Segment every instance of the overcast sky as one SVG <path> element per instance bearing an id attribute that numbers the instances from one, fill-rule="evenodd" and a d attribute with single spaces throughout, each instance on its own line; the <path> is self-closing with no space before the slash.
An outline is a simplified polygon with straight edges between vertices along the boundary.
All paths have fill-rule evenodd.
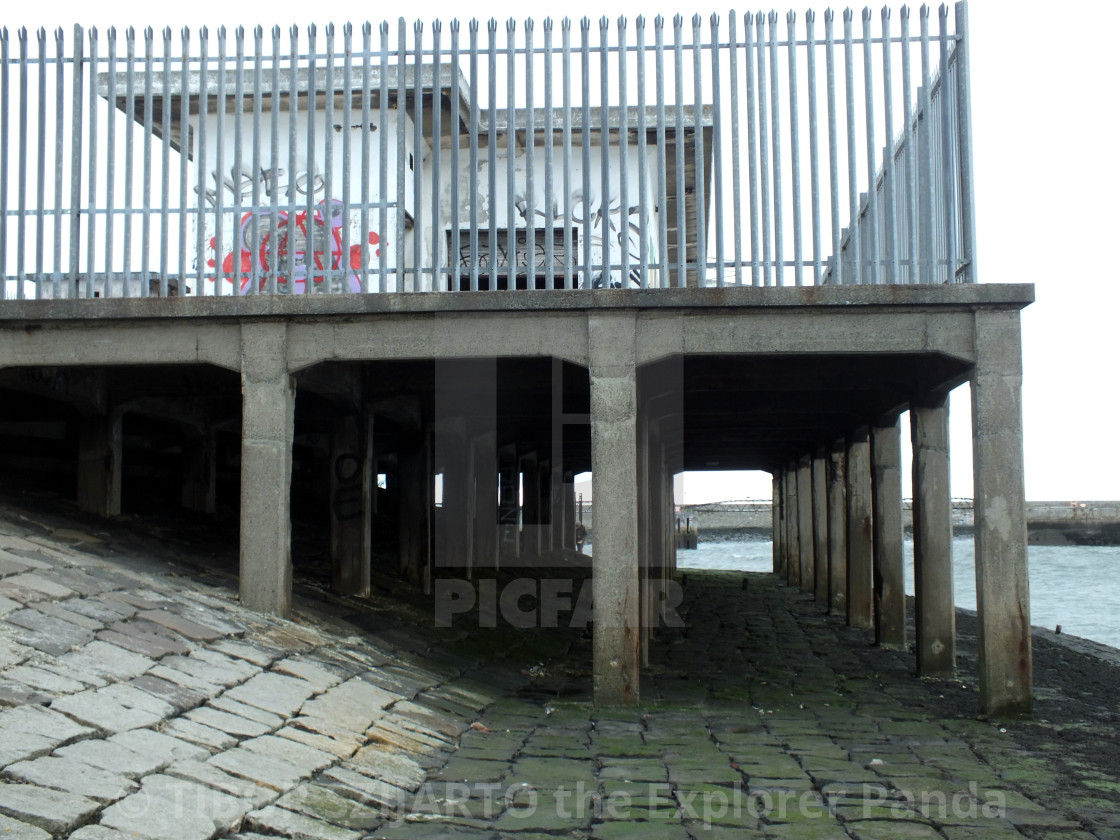
<path id="1" fill-rule="evenodd" d="M 1029 282 L 1037 285 L 1037 302 L 1023 314 L 1025 382 L 1024 388 L 1027 494 L 1030 499 L 1120 499 L 1120 457 L 1117 453 L 1118 368 L 1120 340 L 1120 274 L 1112 248 L 1120 222 L 1120 158 L 1115 149 L 1114 35 L 1120 28 L 1120 3 L 1098 0 L 1053 3 L 974 0 L 970 4 L 976 190 L 978 275 L 981 282 Z M 285 0 L 194 0 L 188 3 L 119 2 L 96 4 L 69 0 L 50 3 L 6 2 L 2 21 L 8 28 L 70 25 L 179 27 L 361 22 L 374 12 L 407 9 L 410 18 L 524 17 L 527 11 L 561 17 L 711 13 L 727 14 L 727 5 L 689 6 L 657 0 L 571 0 L 559 5 L 490 0 L 476 5 L 417 0 L 406 5 Z M 970 421 L 966 389 L 958 389 L 953 399 L 953 495 L 971 496 Z M 769 480 L 713 480 L 687 481 L 688 500 L 730 499 L 769 494 Z M 801 0 L 795 8 L 823 10 L 829 4 Z"/>

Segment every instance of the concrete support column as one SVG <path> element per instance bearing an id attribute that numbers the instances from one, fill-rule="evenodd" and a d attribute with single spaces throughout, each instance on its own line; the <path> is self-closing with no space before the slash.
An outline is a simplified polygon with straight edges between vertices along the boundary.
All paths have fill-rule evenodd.
<path id="1" fill-rule="evenodd" d="M 900 428 L 899 421 L 897 417 L 892 425 L 874 427 L 871 431 L 872 463 L 874 587 L 876 642 L 883 647 L 902 649 L 906 648 L 906 608 L 903 572 L 903 557 Z"/>
<path id="2" fill-rule="evenodd" d="M 798 498 L 797 517 L 798 541 L 799 585 L 802 590 L 810 593 L 814 592 L 815 586 L 814 574 L 815 568 L 813 506 L 812 461 L 811 455 L 803 455 L 798 464 L 796 478 Z"/>
<path id="3" fill-rule="evenodd" d="M 910 410 L 912 433 L 913 465 L 913 513 L 915 592 L 915 617 L 918 673 L 922 676 L 950 678 L 955 674 L 955 611 L 953 577 L 949 441 L 949 411 L 947 394 L 930 399 L 912 402 Z"/>
<path id="4" fill-rule="evenodd" d="M 782 509 L 783 501 L 783 475 L 781 471 L 774 471 L 772 479 L 772 524 L 773 574 L 780 575 L 784 574 L 783 559 L 784 548 L 783 543 L 784 534 Z"/>
<path id="5" fill-rule="evenodd" d="M 214 434 L 211 430 L 207 429 L 198 434 L 185 438 L 183 449 L 182 486 L 181 503 L 184 509 L 213 515 L 216 509 L 216 442 Z"/>
<path id="6" fill-rule="evenodd" d="M 79 426 L 79 452 L 77 497 L 79 509 L 105 517 L 120 515 L 121 509 L 122 457 L 122 415 L 114 412 L 82 415 Z"/>
<path id="7" fill-rule="evenodd" d="M 251 609 L 287 617 L 291 610 L 290 494 L 294 422 L 295 386 L 286 364 L 286 328 L 284 323 L 244 323 L 241 328 L 242 428 L 240 524 L 240 573 L 239 582 L 241 602 Z"/>
<path id="8" fill-rule="evenodd" d="M 453 576 L 469 577 L 471 565 L 470 549 L 473 527 L 470 502 L 473 496 L 470 450 L 465 432 L 450 425 L 446 428 L 436 430 L 435 451 L 437 468 L 442 471 L 442 502 L 437 514 L 436 540 L 432 553 L 434 566 L 439 569 L 450 569 Z"/>
<path id="9" fill-rule="evenodd" d="M 636 419 L 636 449 L 638 524 L 637 534 L 641 625 L 641 660 L 643 666 L 648 666 L 653 611 L 652 584 L 650 569 L 651 563 L 650 559 L 653 542 L 651 531 L 651 510 L 650 477 L 651 473 L 650 454 L 650 424 L 647 409 L 639 407 Z"/>
<path id="10" fill-rule="evenodd" d="M 785 557 L 786 579 L 788 586 L 800 585 L 799 534 L 799 511 L 797 485 L 797 466 L 795 462 L 785 470 L 785 502 L 784 506 L 786 539 L 785 544 Z"/>
<path id="11" fill-rule="evenodd" d="M 521 513 L 521 539 L 522 557 L 536 558 L 540 552 L 540 482 L 539 466 L 536 453 L 520 458 L 520 467 L 522 490 Z"/>
<path id="12" fill-rule="evenodd" d="M 430 430 L 424 426 L 402 432 L 398 456 L 398 466 L 400 482 L 399 571 L 401 577 L 413 584 L 427 587 L 430 582 L 431 540 L 431 521 L 433 501 L 432 444 Z"/>
<path id="13" fill-rule="evenodd" d="M 363 411 L 337 411 L 332 419 L 330 485 L 331 561 L 331 588 L 337 594 L 364 595 L 369 594 L 373 510 L 374 506 L 373 439 L 372 418 Z"/>
<path id="14" fill-rule="evenodd" d="M 972 379 L 974 503 L 981 709 L 988 714 L 1029 714 L 1033 706 L 1033 674 L 1028 576 L 1022 430 L 1022 368 L 1019 311 L 977 311 L 975 317 L 976 364 Z"/>
<path id="15" fill-rule="evenodd" d="M 639 699 L 639 668 L 641 656 L 638 531 L 636 340 L 636 319 L 633 313 L 609 312 L 588 315 L 594 521 L 593 597 L 595 608 L 593 671 L 595 702 L 602 705 L 635 704 Z"/>
<path id="16" fill-rule="evenodd" d="M 575 530 L 577 521 L 576 504 L 576 494 L 574 476 L 573 472 L 566 472 L 563 477 L 562 502 L 564 514 L 563 516 L 564 526 L 562 530 L 562 547 L 568 549 L 575 549 Z"/>
<path id="17" fill-rule="evenodd" d="M 476 438 L 473 444 L 474 506 L 474 561 L 478 568 L 494 568 L 498 566 L 500 538 L 498 504 L 498 457 L 495 434 L 491 432 Z"/>
<path id="18" fill-rule="evenodd" d="M 829 522 L 828 567 L 829 609 L 830 614 L 847 617 L 847 505 L 846 478 L 847 451 L 845 447 L 830 451 L 828 462 L 828 518 Z"/>
<path id="19" fill-rule="evenodd" d="M 871 628 L 873 624 L 872 599 L 872 511 L 869 432 L 865 427 L 850 435 L 848 445 L 847 470 L 847 527 L 848 547 L 847 586 L 847 616 L 849 625 L 858 628 Z"/>
<path id="20" fill-rule="evenodd" d="M 828 572 L 827 462 L 823 449 L 813 458 L 811 466 L 814 561 L 814 570 L 813 575 L 815 600 L 827 608 L 829 595 Z"/>
<path id="21" fill-rule="evenodd" d="M 515 446 L 511 444 L 500 449 L 498 459 L 498 480 L 499 500 L 500 554 L 514 558 L 519 558 L 521 551 L 520 524 L 521 513 L 520 504 L 520 479 L 519 462 Z"/>

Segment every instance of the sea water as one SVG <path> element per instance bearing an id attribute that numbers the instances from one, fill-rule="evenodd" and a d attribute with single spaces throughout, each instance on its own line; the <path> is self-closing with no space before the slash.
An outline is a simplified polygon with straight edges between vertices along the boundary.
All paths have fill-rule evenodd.
<path id="1" fill-rule="evenodd" d="M 1064 632 L 1120 648 L 1120 576 L 1120 550 L 1120 546 L 1029 546 L 1028 553 L 1032 624 L 1053 630 L 1059 624 Z M 772 570 L 773 550 L 770 540 L 758 539 L 734 542 L 701 542 L 696 550 L 678 550 L 679 569 L 723 569 L 767 572 Z M 954 569 L 954 600 L 958 607 L 976 610 L 976 588 L 973 538 L 956 536 L 953 541 Z M 913 594 L 913 542 L 908 539 L 904 544 L 906 594 Z"/>

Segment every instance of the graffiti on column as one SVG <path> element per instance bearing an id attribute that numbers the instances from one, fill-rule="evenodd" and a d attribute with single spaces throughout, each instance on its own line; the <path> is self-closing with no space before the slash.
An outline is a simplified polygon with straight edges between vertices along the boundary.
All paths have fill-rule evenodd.
<path id="1" fill-rule="evenodd" d="M 295 294 L 306 293 L 308 283 L 323 284 L 328 278 L 350 292 L 361 292 L 361 277 L 371 257 L 380 257 L 380 237 L 377 231 L 367 231 L 365 237 L 369 245 L 363 265 L 361 242 L 349 245 L 348 253 L 344 253 L 343 227 L 347 222 L 342 201 L 323 196 L 310 214 L 306 207 L 294 214 L 278 209 L 274 220 L 271 210 L 250 211 L 243 214 L 234 231 L 234 241 L 227 251 L 211 236 L 209 243 L 213 256 L 208 260 L 208 267 L 221 269 L 210 280 L 232 282 L 243 296 L 250 291 L 255 273 L 258 278 L 258 291 L 264 291 L 274 270 L 278 289 Z M 252 201 L 253 178 L 243 173 L 238 179 L 223 181 L 219 189 L 230 194 L 230 204 L 237 195 L 244 201 Z M 296 188 L 304 197 L 324 192 L 321 176 L 309 177 L 305 174 L 296 177 Z M 262 170 L 258 177 L 268 196 L 274 177 L 270 170 Z M 217 190 L 206 190 L 206 202 L 217 207 Z"/>

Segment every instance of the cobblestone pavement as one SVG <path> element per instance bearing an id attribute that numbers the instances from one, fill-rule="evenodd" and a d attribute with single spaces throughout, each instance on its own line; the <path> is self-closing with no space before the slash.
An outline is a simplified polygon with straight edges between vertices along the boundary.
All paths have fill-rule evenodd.
<path id="1" fill-rule="evenodd" d="M 268 618 L 239 608 L 234 577 L 180 550 L 116 530 L 70 529 L 8 512 L 0 515 L 0 823 L 5 837 L 93 840 L 238 837 L 524 840 L 554 838 L 672 840 L 696 838 L 932 839 L 1120 838 L 1120 780 L 1081 764 L 1076 778 L 1055 779 L 1058 746 L 1026 749 L 1016 740 L 1014 726 L 954 716 L 956 683 L 927 684 L 908 675 L 907 655 L 870 648 L 867 637 L 824 617 L 808 598 L 765 575 L 690 574 L 682 609 L 686 628 L 658 631 L 639 709 L 594 709 L 590 704 L 590 646 L 585 634 L 568 630 L 480 630 L 465 619 L 450 629 L 435 628 L 425 599 L 381 578 L 373 599 L 339 599 L 306 584 L 297 593 L 295 621 Z"/>

